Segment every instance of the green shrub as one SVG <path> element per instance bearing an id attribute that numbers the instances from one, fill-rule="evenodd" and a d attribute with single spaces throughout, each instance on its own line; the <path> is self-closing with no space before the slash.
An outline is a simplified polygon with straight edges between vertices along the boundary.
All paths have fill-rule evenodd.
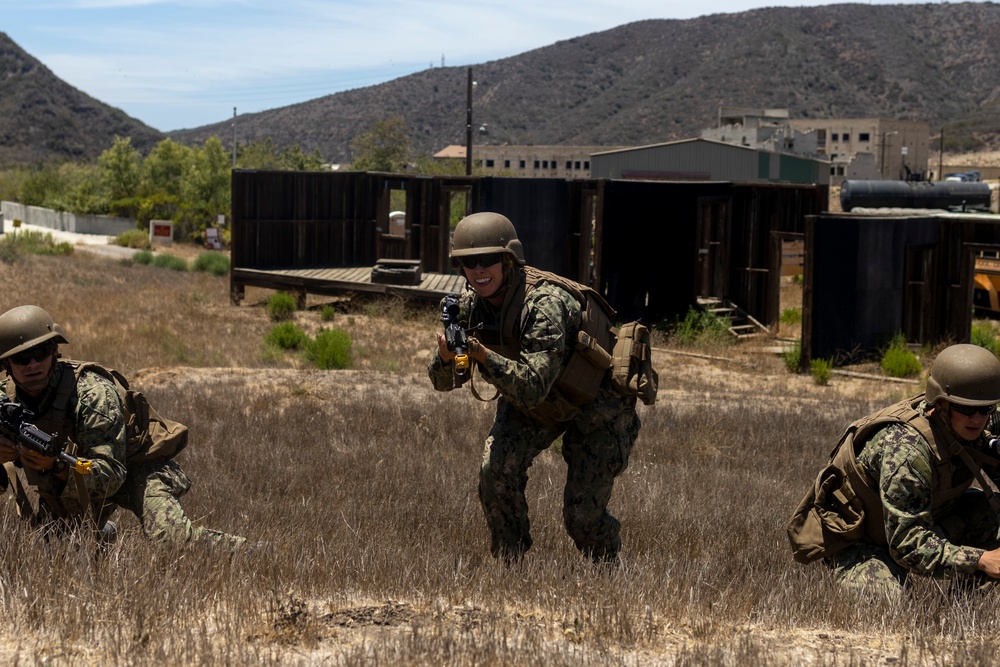
<path id="1" fill-rule="evenodd" d="M 342 329 L 321 329 L 313 340 L 309 341 L 304 350 L 306 359 L 315 364 L 319 368 L 324 370 L 349 368 L 351 364 L 351 347 L 352 343 L 350 335 Z"/>
<path id="2" fill-rule="evenodd" d="M 151 265 L 154 257 L 153 253 L 147 250 L 141 250 L 133 254 L 132 259 L 133 263 L 145 265 Z"/>
<path id="3" fill-rule="evenodd" d="M 996 356 L 1000 351 L 1000 346 L 997 341 L 996 335 L 996 331 L 990 322 L 979 322 L 973 324 L 971 332 L 971 343 L 982 347 L 993 352 Z"/>
<path id="4" fill-rule="evenodd" d="M 675 323 L 673 327 L 673 336 L 678 343 L 685 346 L 721 344 L 729 344 L 734 340 L 729 331 L 730 321 L 713 313 L 696 309 L 692 307 L 688 311 L 684 319 Z"/>
<path id="5" fill-rule="evenodd" d="M 917 356 L 908 348 L 905 337 L 901 334 L 897 334 L 890 342 L 883 354 L 880 364 L 883 372 L 892 377 L 903 378 L 917 376 L 922 370 L 922 366 Z"/>
<path id="6" fill-rule="evenodd" d="M 290 321 L 283 321 L 273 326 L 270 331 L 266 334 L 264 340 L 265 344 L 286 350 L 293 349 L 302 349 L 309 340 L 308 335 L 297 325 Z"/>
<path id="7" fill-rule="evenodd" d="M 829 359 L 813 359 L 810 364 L 810 372 L 815 384 L 822 386 L 827 385 L 831 377 L 832 363 Z"/>
<path id="8" fill-rule="evenodd" d="M 152 261 L 152 265 L 159 268 L 163 268 L 178 271 L 188 271 L 188 264 L 186 260 L 180 257 L 174 255 L 161 253 L 154 256 Z"/>
<path id="9" fill-rule="evenodd" d="M 285 292 L 277 292 L 268 299 L 266 306 L 267 314 L 272 321 L 290 320 L 297 308 L 297 303 L 295 297 Z"/>
<path id="10" fill-rule="evenodd" d="M 320 315 L 322 321 L 327 322 L 333 321 L 335 317 L 336 311 L 332 306 L 326 305 L 321 310 Z"/>
<path id="11" fill-rule="evenodd" d="M 801 340 L 795 340 L 793 346 L 780 354 L 787 370 L 792 373 L 798 373 L 800 368 L 801 358 Z"/>
<path id="12" fill-rule="evenodd" d="M 230 268 L 230 259 L 224 254 L 216 252 L 207 252 L 199 255 L 195 258 L 191 270 L 210 273 L 216 276 L 223 276 L 227 274 Z"/>
<path id="13" fill-rule="evenodd" d="M 18 233 L 5 234 L 0 239 L 0 246 L 3 246 L 0 256 L 5 263 L 13 263 L 23 253 L 41 255 L 71 255 L 74 251 L 72 244 L 64 242 L 56 243 L 50 233 L 44 233 L 36 231 L 22 231 Z"/>
<path id="14" fill-rule="evenodd" d="M 151 245 L 149 239 L 149 233 L 143 230 L 136 229 L 129 230 L 118 235 L 113 239 L 113 243 L 120 246 L 145 250 L 150 249 Z"/>
<path id="15" fill-rule="evenodd" d="M 794 308 L 787 308 L 782 311 L 780 318 L 780 324 L 793 325 L 801 324 L 802 320 L 802 313 L 801 308 L 796 307 Z"/>
<path id="16" fill-rule="evenodd" d="M 20 258 L 20 252 L 16 243 L 10 242 L 5 236 L 0 239 L 0 262 L 7 264 L 12 264 Z"/>

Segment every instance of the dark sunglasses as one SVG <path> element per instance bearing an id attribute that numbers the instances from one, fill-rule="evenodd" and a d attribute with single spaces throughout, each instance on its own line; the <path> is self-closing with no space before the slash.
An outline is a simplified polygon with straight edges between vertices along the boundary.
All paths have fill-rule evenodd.
<path id="1" fill-rule="evenodd" d="M 40 345 L 10 356 L 9 358 L 12 363 L 22 366 L 28 365 L 34 361 L 43 361 L 55 352 L 56 346 L 50 343 Z"/>
<path id="2" fill-rule="evenodd" d="M 489 253 L 491 254 L 472 255 L 460 257 L 459 261 L 462 266 L 468 269 L 473 269 L 477 266 L 488 267 L 501 262 L 502 260 L 502 253 Z"/>
<path id="3" fill-rule="evenodd" d="M 963 415 L 970 417 L 977 414 L 985 416 L 988 416 L 994 413 L 997 407 L 997 404 L 982 406 L 969 406 L 956 404 L 952 404 L 951 409 Z"/>

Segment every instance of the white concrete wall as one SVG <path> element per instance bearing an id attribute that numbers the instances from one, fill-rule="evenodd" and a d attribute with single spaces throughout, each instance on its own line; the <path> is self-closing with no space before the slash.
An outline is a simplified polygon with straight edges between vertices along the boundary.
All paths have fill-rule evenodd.
<path id="1" fill-rule="evenodd" d="M 21 220 L 23 224 L 44 227 L 57 231 L 86 234 L 93 234 L 115 236 L 129 230 L 137 229 L 135 219 L 94 215 L 80 215 L 6 201 L 1 201 L 0 206 L 0 214 L 8 221 Z"/>

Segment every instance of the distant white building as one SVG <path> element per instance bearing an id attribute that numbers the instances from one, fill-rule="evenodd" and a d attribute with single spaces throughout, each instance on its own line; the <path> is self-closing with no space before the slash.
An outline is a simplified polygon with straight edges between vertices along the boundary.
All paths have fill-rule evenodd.
<path id="1" fill-rule="evenodd" d="M 928 123 L 876 118 L 846 119 L 790 119 L 788 110 L 720 107 L 718 127 L 702 131 L 702 137 L 772 151 L 815 157 L 830 161 L 831 183 L 835 185 L 846 179 L 881 180 L 911 180 L 930 179 L 929 160 L 930 128 Z"/>
<path id="2" fill-rule="evenodd" d="M 483 171 L 518 177 L 561 178 L 578 178 L 583 179 L 591 177 L 591 155 L 595 153 L 619 149 L 621 146 L 479 145 L 474 145 L 473 150 L 473 165 Z M 432 156 L 437 160 L 466 160 L 466 146 L 451 145 Z"/>

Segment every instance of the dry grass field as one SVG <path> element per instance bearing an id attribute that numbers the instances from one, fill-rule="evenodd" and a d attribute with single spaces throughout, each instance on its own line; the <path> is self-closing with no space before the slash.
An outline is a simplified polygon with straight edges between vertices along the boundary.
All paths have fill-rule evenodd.
<path id="1" fill-rule="evenodd" d="M 353 338 L 355 363 L 349 371 L 318 371 L 296 358 L 262 352 L 262 338 L 269 328 L 264 291 L 250 290 L 240 308 L 228 304 L 228 279 L 134 265 L 77 253 L 69 257 L 33 257 L 0 266 L 2 309 L 32 302 L 46 307 L 67 331 L 66 357 L 96 360 L 125 371 L 163 413 L 191 425 L 192 444 L 178 459 L 195 483 L 183 504 L 196 522 L 271 543 L 270 553 L 236 558 L 198 550 L 158 553 L 143 540 L 133 517 L 118 515 L 121 539 L 101 557 L 86 540 L 46 543 L 15 521 L 9 493 L 0 499 L 0 662 L 26 665 L 981 665 L 1000 661 L 998 593 L 953 593 L 945 582 L 920 581 L 901 604 L 859 603 L 838 592 L 822 566 L 802 567 L 791 561 L 783 526 L 843 427 L 879 404 L 919 391 L 918 386 L 836 375 L 826 387 L 788 373 L 767 340 L 710 350 L 677 350 L 662 340 L 654 358 L 663 385 L 657 405 L 639 409 L 644 425 L 630 465 L 616 485 L 611 507 L 623 524 L 623 563 L 609 572 L 582 560 L 562 528 L 560 506 L 565 467 L 557 451 L 544 452 L 535 462 L 528 487 L 535 545 L 523 563 L 508 569 L 492 561 L 476 492 L 476 474 L 493 408 L 465 392 L 431 392 L 424 370 L 437 321 L 436 308 L 377 302 L 314 300 L 295 320 L 310 332 L 322 326 L 344 328 Z M 330 303 L 338 310 L 332 322 L 322 323 L 317 308 Z"/>

